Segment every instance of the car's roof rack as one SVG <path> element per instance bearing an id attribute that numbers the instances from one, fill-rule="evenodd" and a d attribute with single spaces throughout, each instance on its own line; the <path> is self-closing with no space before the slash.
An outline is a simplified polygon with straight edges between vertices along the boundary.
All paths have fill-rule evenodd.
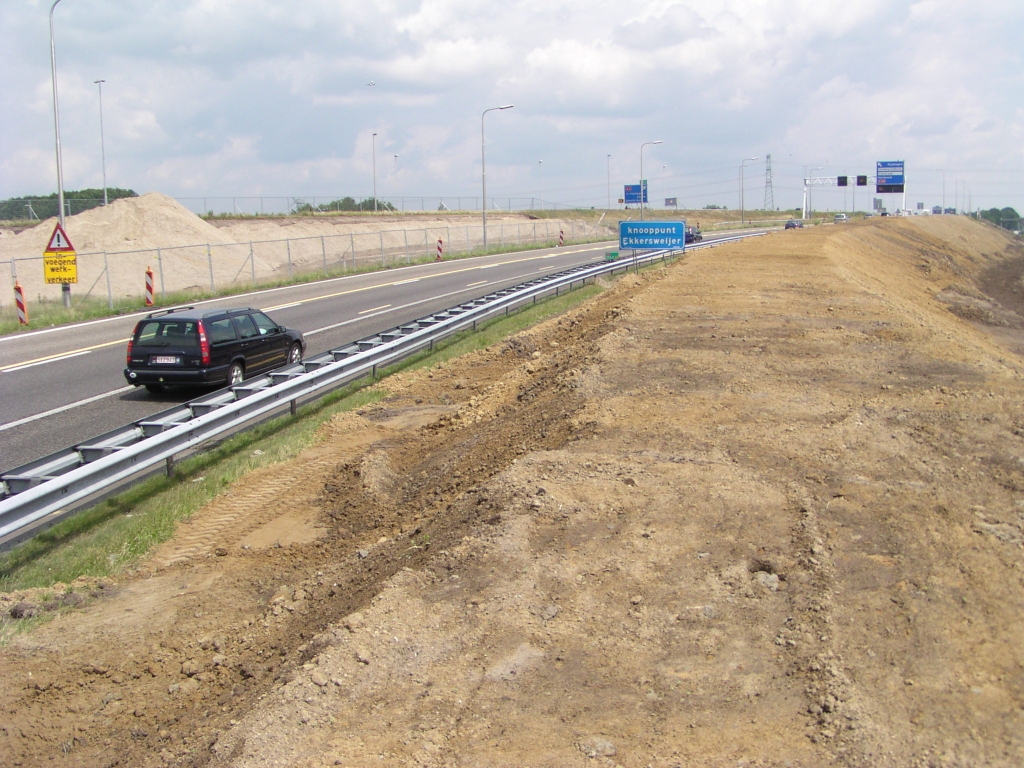
<path id="1" fill-rule="evenodd" d="M 153 312 L 147 315 L 147 319 L 149 319 L 170 314 L 175 312 L 191 310 L 195 308 L 194 306 L 181 306 Z"/>

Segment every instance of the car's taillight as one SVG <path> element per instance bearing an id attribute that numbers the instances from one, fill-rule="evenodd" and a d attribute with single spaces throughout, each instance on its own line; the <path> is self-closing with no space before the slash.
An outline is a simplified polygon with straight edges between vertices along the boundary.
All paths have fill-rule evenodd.
<path id="1" fill-rule="evenodd" d="M 132 360 L 132 351 L 134 334 L 128 341 L 126 365 L 130 367 Z"/>
<path id="2" fill-rule="evenodd" d="M 198 324 L 198 331 L 200 344 L 201 360 L 201 364 L 205 366 L 209 365 L 211 361 L 209 341 L 208 342 L 203 323 L 200 321 Z"/>

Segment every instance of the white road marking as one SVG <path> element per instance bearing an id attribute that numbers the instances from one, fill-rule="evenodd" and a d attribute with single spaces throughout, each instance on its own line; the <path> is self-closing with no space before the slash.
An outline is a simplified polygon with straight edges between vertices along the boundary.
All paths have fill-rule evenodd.
<path id="1" fill-rule="evenodd" d="M 121 388 L 98 395 L 38 414 L 5 424 L 0 426 L 0 432 L 14 428 L 87 404 L 112 396 L 115 396 L 136 389 L 132 385 Z"/>
<path id="2" fill-rule="evenodd" d="M 388 305 L 383 305 L 370 309 L 361 311 L 356 314 L 363 315 L 379 311 L 385 309 L 389 308 L 393 305 L 387 304 Z"/>
<path id="3" fill-rule="evenodd" d="M 66 360 L 84 355 L 89 354 L 91 350 L 86 350 L 78 352 L 72 353 L 51 358 L 28 363 L 9 368 L 5 368 L 0 371 L 6 373 L 14 372 L 37 366 Z"/>

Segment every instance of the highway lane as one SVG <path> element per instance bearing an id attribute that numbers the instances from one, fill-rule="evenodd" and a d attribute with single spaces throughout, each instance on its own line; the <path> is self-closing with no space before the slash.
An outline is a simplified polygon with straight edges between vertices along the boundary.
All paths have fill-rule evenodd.
<path id="1" fill-rule="evenodd" d="M 0 471 L 5 471 L 199 396 L 204 390 L 174 390 L 158 395 L 127 386 L 123 377 L 127 340 L 137 321 L 147 313 L 141 313 L 0 338 Z M 411 266 L 198 302 L 197 306 L 258 306 L 280 323 L 303 331 L 308 342 L 307 357 L 538 275 L 601 259 L 603 252 L 618 247 L 615 242 L 520 252 Z M 708 235 L 705 244 L 727 235 Z"/>
<path id="2" fill-rule="evenodd" d="M 158 395 L 127 386 L 122 376 L 127 340 L 137 321 L 145 312 L 0 338 L 0 469 L 7 470 L 198 396 L 203 390 L 176 390 Z M 614 243 L 604 243 L 504 254 L 412 266 L 251 293 L 203 302 L 196 306 L 257 306 L 269 312 L 280 323 L 302 330 L 307 337 L 307 357 L 534 276 L 599 259 Z"/>

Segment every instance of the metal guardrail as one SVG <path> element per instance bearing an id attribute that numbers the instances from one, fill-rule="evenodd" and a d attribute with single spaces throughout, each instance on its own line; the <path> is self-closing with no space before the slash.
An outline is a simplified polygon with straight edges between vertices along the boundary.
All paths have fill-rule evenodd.
<path id="1" fill-rule="evenodd" d="M 175 457 L 191 453 L 209 441 L 225 438 L 288 408 L 294 414 L 299 404 L 319 398 L 364 376 L 376 376 L 376 372 L 463 330 L 476 329 L 477 324 L 551 294 L 556 294 L 605 274 L 664 259 L 679 251 L 657 251 L 613 261 L 587 264 L 507 288 L 352 343 L 229 388 L 222 389 L 7 472 L 0 475 L 0 550 L 9 548 L 104 496 L 165 464 L 171 473 Z M 753 235 L 744 235 L 688 246 L 692 249 L 711 246 Z"/>

